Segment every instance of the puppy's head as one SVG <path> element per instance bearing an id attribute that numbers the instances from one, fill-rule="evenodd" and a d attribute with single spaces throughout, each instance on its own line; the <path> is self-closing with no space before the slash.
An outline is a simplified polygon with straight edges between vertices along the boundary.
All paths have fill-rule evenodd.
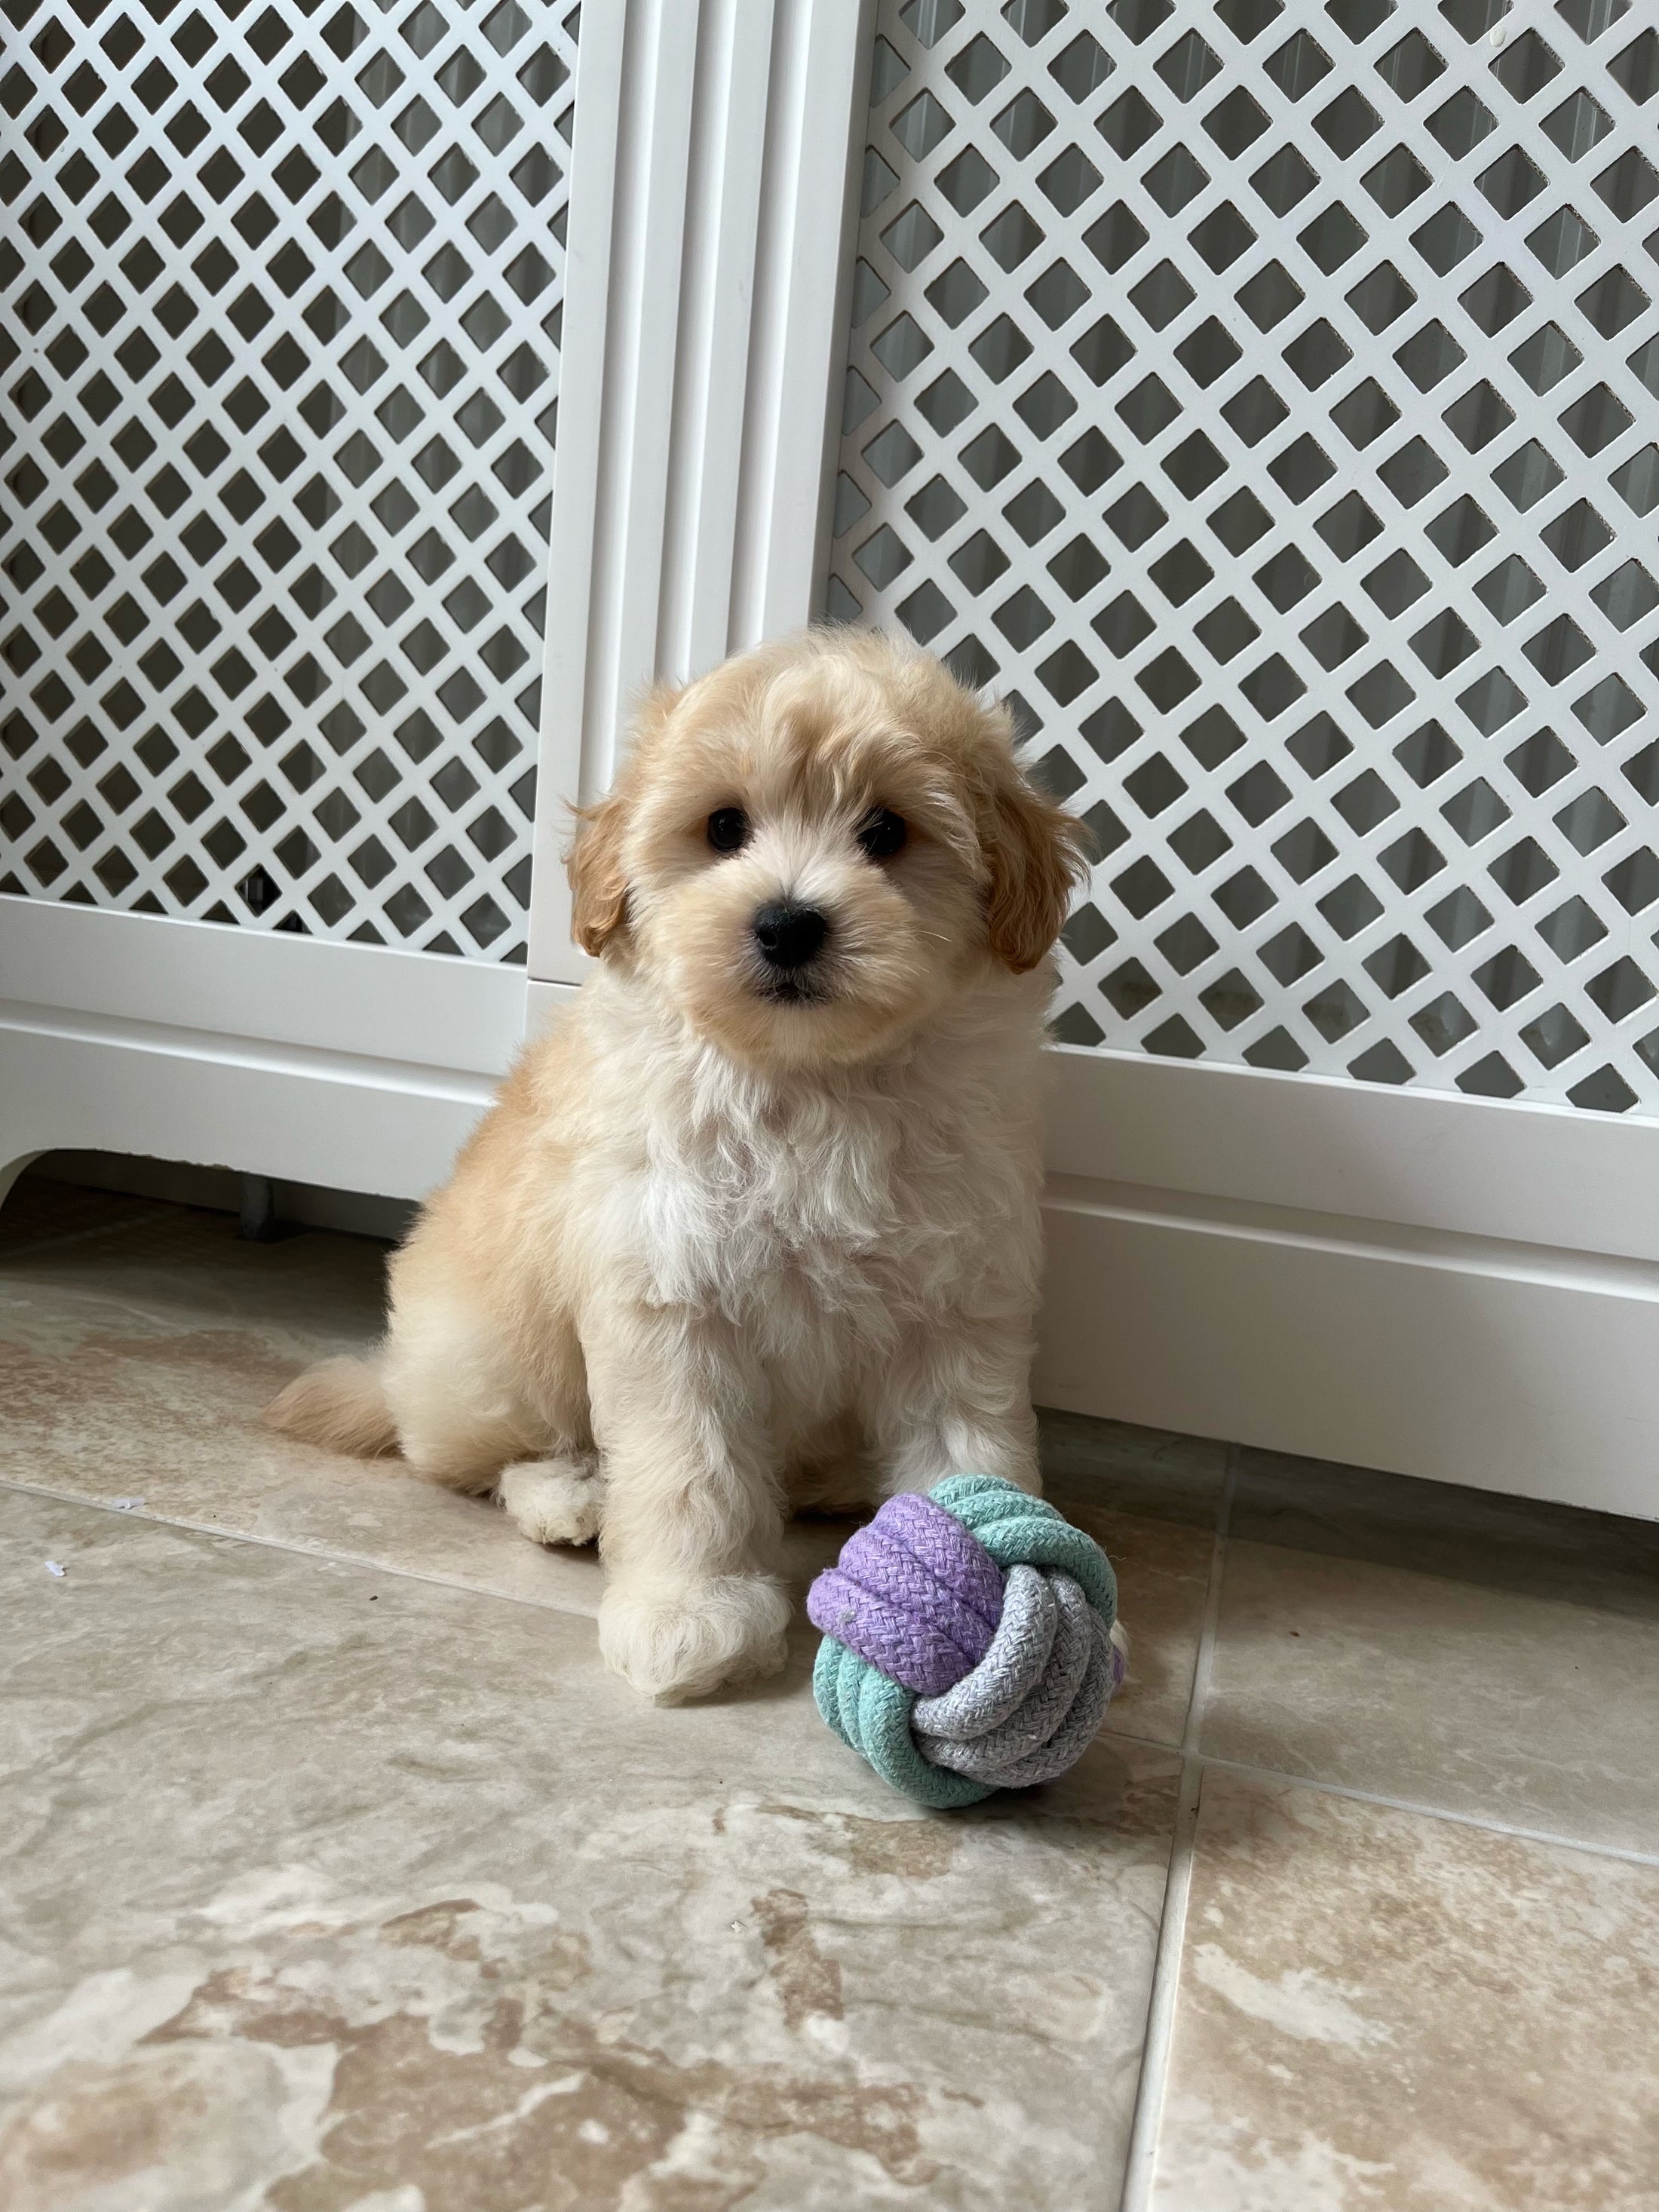
<path id="1" fill-rule="evenodd" d="M 937 1012 L 995 963 L 1020 974 L 1038 967 L 1052 947 L 1084 867 L 1082 825 L 1026 782 L 1014 759 L 1006 712 L 984 705 L 933 658 L 867 632 L 819 631 L 735 659 L 681 691 L 659 690 L 646 702 L 630 754 L 610 796 L 582 813 L 569 860 L 577 940 L 590 952 L 628 963 L 706 1037 L 747 1064 L 774 1066 L 823 1065 L 867 1059 Z"/>

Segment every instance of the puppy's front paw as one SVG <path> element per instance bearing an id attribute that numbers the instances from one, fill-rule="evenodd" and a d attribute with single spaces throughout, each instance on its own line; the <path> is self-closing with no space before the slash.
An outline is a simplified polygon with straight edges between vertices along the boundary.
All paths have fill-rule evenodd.
<path id="1" fill-rule="evenodd" d="M 790 1607 L 782 1591 L 771 1578 L 761 1576 L 730 1576 L 683 1588 L 614 1586 L 605 1593 L 599 1612 L 600 1649 L 607 1663 L 637 1691 L 659 1703 L 674 1704 L 708 1694 L 725 1684 L 769 1676 L 784 1666 Z"/>
<path id="2" fill-rule="evenodd" d="M 599 1536 L 603 1519 L 604 1483 L 594 1464 L 572 1456 L 515 1463 L 503 1470 L 495 1489 L 498 1500 L 521 1531 L 532 1540 L 543 1545 L 591 1543 Z"/>

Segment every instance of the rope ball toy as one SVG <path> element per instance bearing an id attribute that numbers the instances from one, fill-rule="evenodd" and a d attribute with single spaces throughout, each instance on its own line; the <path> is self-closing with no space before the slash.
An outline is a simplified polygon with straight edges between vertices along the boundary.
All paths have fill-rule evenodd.
<path id="1" fill-rule="evenodd" d="M 1124 1676 L 1125 1645 L 1115 1624 L 1116 1580 L 1101 1547 L 1048 1504 L 1000 1478 L 956 1474 L 922 1494 L 892 1497 L 811 1585 L 807 1614 L 823 1636 L 814 1668 L 814 1698 L 826 1723 L 891 1785 L 926 1806 L 952 1808 L 1056 1778 L 1082 1757 Z"/>

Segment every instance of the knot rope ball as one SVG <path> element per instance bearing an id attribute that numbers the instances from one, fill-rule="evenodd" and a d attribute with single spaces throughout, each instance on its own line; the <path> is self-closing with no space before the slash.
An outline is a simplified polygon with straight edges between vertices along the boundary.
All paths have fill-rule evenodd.
<path id="1" fill-rule="evenodd" d="M 978 1802 L 1000 1788 L 1024 1787 L 1058 1777 L 1086 1750 L 1124 1674 L 1122 1642 L 1112 1635 L 1117 1601 L 1114 1573 L 1100 1547 L 1045 1503 L 999 1478 L 962 1474 L 942 1480 L 927 1494 L 891 1498 L 811 1586 L 806 1611 L 823 1637 L 814 1668 L 814 1695 L 823 1719 L 890 1784 L 923 1804 L 949 1808 Z"/>

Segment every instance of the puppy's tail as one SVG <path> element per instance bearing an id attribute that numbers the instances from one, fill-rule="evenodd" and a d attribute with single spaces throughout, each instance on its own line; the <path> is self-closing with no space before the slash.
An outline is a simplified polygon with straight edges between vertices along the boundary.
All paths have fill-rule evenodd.
<path id="1" fill-rule="evenodd" d="M 264 1410 L 265 1425 L 288 1435 L 334 1450 L 362 1457 L 375 1457 L 396 1449 L 398 1437 L 378 1362 L 338 1357 L 312 1366 L 289 1385 Z"/>

